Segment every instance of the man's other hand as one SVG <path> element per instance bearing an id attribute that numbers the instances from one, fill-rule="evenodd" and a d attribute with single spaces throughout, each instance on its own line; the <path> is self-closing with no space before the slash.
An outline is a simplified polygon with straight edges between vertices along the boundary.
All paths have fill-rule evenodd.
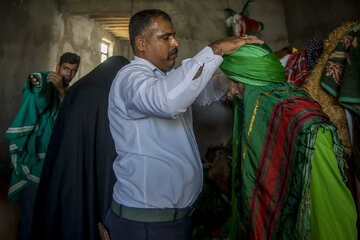
<path id="1" fill-rule="evenodd" d="M 35 76 L 31 74 L 30 77 L 32 85 L 37 88 L 41 87 L 41 83 Z"/>
<path id="2" fill-rule="evenodd" d="M 51 72 L 48 76 L 48 81 L 52 82 L 57 90 L 61 96 L 65 96 L 66 88 L 65 84 L 64 86 L 63 76 L 59 73 L 55 72 Z"/>
<path id="3" fill-rule="evenodd" d="M 263 44 L 264 42 L 256 37 L 257 36 L 247 35 L 245 34 L 239 37 L 236 36 L 232 37 L 228 37 L 221 39 L 218 40 L 210 44 L 209 47 L 211 47 L 214 53 L 214 54 L 222 56 L 227 55 L 228 55 L 234 52 L 243 45 L 245 44 L 249 44 L 256 43 Z"/>

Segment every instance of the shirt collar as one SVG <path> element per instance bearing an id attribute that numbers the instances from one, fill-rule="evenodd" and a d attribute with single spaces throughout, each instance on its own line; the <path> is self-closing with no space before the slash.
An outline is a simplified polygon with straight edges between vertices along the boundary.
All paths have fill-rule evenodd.
<path id="1" fill-rule="evenodd" d="M 154 72 L 158 72 L 162 74 L 164 76 L 168 75 L 168 74 L 174 70 L 175 69 L 172 69 L 168 72 L 165 73 L 159 69 L 154 65 L 152 63 L 145 59 L 140 57 L 134 56 L 134 60 L 133 61 L 138 64 L 142 64 L 147 66 Z"/>

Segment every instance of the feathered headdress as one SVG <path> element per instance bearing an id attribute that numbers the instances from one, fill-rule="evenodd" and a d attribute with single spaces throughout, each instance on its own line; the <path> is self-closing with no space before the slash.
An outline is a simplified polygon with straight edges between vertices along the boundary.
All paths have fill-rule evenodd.
<path id="1" fill-rule="evenodd" d="M 260 31 L 264 29 L 264 25 L 260 22 L 249 18 L 248 6 L 250 2 L 254 1 L 252 0 L 248 0 L 240 13 L 236 13 L 233 9 L 229 8 L 224 9 L 226 16 L 226 24 L 228 28 L 228 35 L 231 36 L 240 36 L 243 34 L 253 34 Z"/>

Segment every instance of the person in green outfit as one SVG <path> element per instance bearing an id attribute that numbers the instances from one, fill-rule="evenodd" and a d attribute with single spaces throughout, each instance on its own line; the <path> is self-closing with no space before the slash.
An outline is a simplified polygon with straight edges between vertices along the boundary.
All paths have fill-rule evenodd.
<path id="1" fill-rule="evenodd" d="M 56 67 L 56 71 L 54 72 L 49 72 L 47 78 L 49 82 L 52 82 L 60 96 L 65 96 L 65 94 L 68 88 L 70 83 L 75 76 L 77 72 L 79 65 L 80 61 L 80 57 L 77 55 L 73 53 L 68 52 L 63 54 L 60 58 L 60 60 Z M 33 86 L 38 88 L 41 87 L 41 82 L 34 76 L 36 75 L 31 74 L 30 76 Z"/>
<path id="2" fill-rule="evenodd" d="M 15 118 L 6 132 L 5 136 L 9 141 L 9 147 L 11 158 L 12 171 L 8 196 L 9 201 L 13 203 L 20 199 L 20 212 L 18 232 L 18 240 L 30 239 L 33 212 L 37 190 L 44 161 L 46 152 L 60 104 L 69 86 L 69 84 L 76 74 L 80 63 L 80 57 L 74 53 L 67 52 L 61 56 L 55 72 L 41 72 L 29 74 L 25 83 L 22 95 L 22 104 Z"/>
<path id="3" fill-rule="evenodd" d="M 230 90 L 228 96 L 233 97 L 234 105 L 233 164 L 232 191 L 232 223 L 230 239 L 357 239 L 356 223 L 357 219 L 355 204 L 351 194 L 346 185 L 347 181 L 343 150 L 337 135 L 336 128 L 322 110 L 321 106 L 302 89 L 285 82 L 285 70 L 275 55 L 266 44 L 246 44 L 230 55 L 222 57 L 224 60 L 220 68 L 231 80 Z"/>

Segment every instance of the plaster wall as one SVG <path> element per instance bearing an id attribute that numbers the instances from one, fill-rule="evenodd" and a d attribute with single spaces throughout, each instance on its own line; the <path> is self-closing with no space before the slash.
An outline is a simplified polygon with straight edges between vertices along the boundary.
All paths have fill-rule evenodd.
<path id="1" fill-rule="evenodd" d="M 305 0 L 301 1 L 293 0 L 284 0 L 284 5 L 289 44 L 299 49 L 306 48 L 312 38 L 317 38 L 323 40 L 336 28 L 342 25 L 344 22 L 349 21 L 360 20 L 360 0 Z"/>
<path id="2" fill-rule="evenodd" d="M 229 0 L 225 1 L 219 0 L 201 0 L 197 1 L 187 0 L 153 0 L 149 1 L 145 0 L 109 0 L 105 1 L 89 0 L 84 4 L 83 0 L 57 0 L 60 11 L 67 14 L 112 13 L 128 15 L 147 8 L 158 8 L 168 13 L 172 18 L 174 26 L 177 32 L 177 38 L 181 45 L 178 61 L 178 66 L 182 59 L 192 56 L 199 50 L 213 41 L 228 35 L 226 31 L 224 8 L 231 8 L 240 13 L 247 0 Z M 265 27 L 259 37 L 266 41 L 271 48 L 275 51 L 288 44 L 283 2 L 279 0 L 265 1 L 267 0 L 256 0 L 249 4 L 250 17 L 264 23 Z M 132 58 L 132 52 L 125 49 L 122 52 L 125 57 Z"/>
<path id="3" fill-rule="evenodd" d="M 3 78 L 2 82 L 3 86 L 0 90 L 0 106 L 2 110 L 0 121 L 0 154 L 8 157 L 8 141 L 4 138 L 4 134 L 21 105 L 21 93 L 25 79 L 29 72 L 54 70 L 61 54 L 66 51 L 76 52 L 82 58 L 79 70 L 73 82 L 86 74 L 100 63 L 99 46 L 102 36 L 113 42 L 114 55 L 122 55 L 130 59 L 134 58 L 128 41 L 121 41 L 102 29 L 99 24 L 88 18 L 89 13 L 110 13 L 131 14 L 146 8 L 159 8 L 167 12 L 172 17 L 180 47 L 176 67 L 180 65 L 183 59 L 193 56 L 198 51 L 211 42 L 227 35 L 225 21 L 224 9 L 229 7 L 238 12 L 242 10 L 245 0 L 240 1 L 204 0 L 195 1 L 187 0 L 157 0 L 153 1 L 139 0 L 109 0 L 105 1 L 89 0 L 51 0 L 47 1 L 37 0 L 6 0 L 1 2 L 1 8 L 0 12 L 3 20 L 0 24 L 0 30 L 4 33 L 0 41 L 0 68 Z M 220 142 L 231 137 L 232 121 L 232 111 L 220 102 L 204 108 L 194 107 L 194 126 L 201 153 L 205 152 L 210 143 Z M 264 0 L 256 0 L 249 5 L 250 17 L 264 23 L 265 28 L 259 36 L 266 41 L 270 47 L 276 50 L 288 44 L 283 5 L 281 0 L 268 1 Z"/>
<path id="4" fill-rule="evenodd" d="M 9 158 L 8 147 L 8 141 L 4 136 L 5 132 L 10 125 L 21 105 L 21 95 L 25 80 L 28 74 L 32 72 L 55 70 L 57 64 L 62 53 L 69 51 L 74 52 L 81 56 L 81 63 L 77 74 L 73 80 L 73 83 L 93 69 L 97 65 L 100 63 L 100 44 L 103 37 L 113 43 L 113 54 L 119 54 L 118 50 L 120 41 L 116 39 L 113 35 L 106 31 L 97 23 L 89 19 L 87 15 L 73 15 L 59 12 L 57 3 L 55 1 L 29 0 L 6 0 L 0 2 L 0 14 L 2 17 L 0 24 L 0 29 L 2 36 L 0 39 L 0 70 L 1 74 L 0 103 L 1 114 L 0 119 L 0 156 L 3 158 Z"/>
<path id="5" fill-rule="evenodd" d="M 21 103 L 21 94 L 26 74 L 36 70 L 40 71 L 48 69 L 50 60 L 49 51 L 52 39 L 52 32 L 53 14 L 56 7 L 53 2 L 49 1 L 41 3 L 34 1 L 17 1 L 1 1 L 0 6 L 0 14 L 2 17 L 0 24 L 0 29 L 2 36 L 0 39 L 0 70 L 1 74 L 0 103 L 1 114 L 0 121 L 0 130 L 1 134 L 0 141 L 0 153 L 7 156 L 8 146 L 7 141 L 4 137 L 4 133 L 14 117 Z"/>
<path id="6" fill-rule="evenodd" d="M 181 1 L 147 1 L 135 0 L 131 6 L 128 1 L 124 1 L 124 9 L 131 8 L 129 12 L 134 13 L 147 8 L 159 8 L 166 12 L 171 16 L 176 32 L 176 37 L 180 44 L 178 58 L 175 67 L 181 65 L 181 60 L 191 57 L 208 44 L 216 40 L 227 36 L 227 28 L 225 24 L 225 15 L 223 10 L 229 7 L 240 13 L 246 1 L 222 1 L 218 0 L 196 1 L 185 0 Z M 205 154 L 209 146 L 219 144 L 232 138 L 232 109 L 221 101 L 205 107 L 193 105 L 194 129 L 201 156 Z M 281 0 L 265 1 L 267 0 L 258 0 L 251 3 L 248 8 L 251 18 L 261 21 L 265 27 L 259 35 L 274 51 L 288 45 L 286 27 L 283 4 Z M 124 51 L 122 51 L 123 55 L 129 59 L 133 58 L 132 51 L 125 47 L 127 42 L 120 44 Z M 71 9 L 75 12 L 85 12 L 89 10 L 84 7 L 77 9 L 66 7 L 66 4 L 70 4 L 70 0 L 62 0 L 63 6 L 67 9 Z M 118 8 L 119 13 L 123 11 L 122 5 L 109 0 L 106 7 L 112 5 L 112 9 Z"/>
<path id="7" fill-rule="evenodd" d="M 61 54 L 68 51 L 77 53 L 81 58 L 81 62 L 77 74 L 71 83 L 72 85 L 80 78 L 84 76 L 100 63 L 101 56 L 100 49 L 100 45 L 103 38 L 110 42 L 114 50 L 112 55 L 117 55 L 120 41 L 107 31 L 104 30 L 99 24 L 92 20 L 86 15 L 83 14 L 75 15 L 57 13 L 55 18 L 53 31 L 54 39 L 51 44 L 50 48 L 50 52 L 53 65 L 51 69 L 54 69 Z"/>

